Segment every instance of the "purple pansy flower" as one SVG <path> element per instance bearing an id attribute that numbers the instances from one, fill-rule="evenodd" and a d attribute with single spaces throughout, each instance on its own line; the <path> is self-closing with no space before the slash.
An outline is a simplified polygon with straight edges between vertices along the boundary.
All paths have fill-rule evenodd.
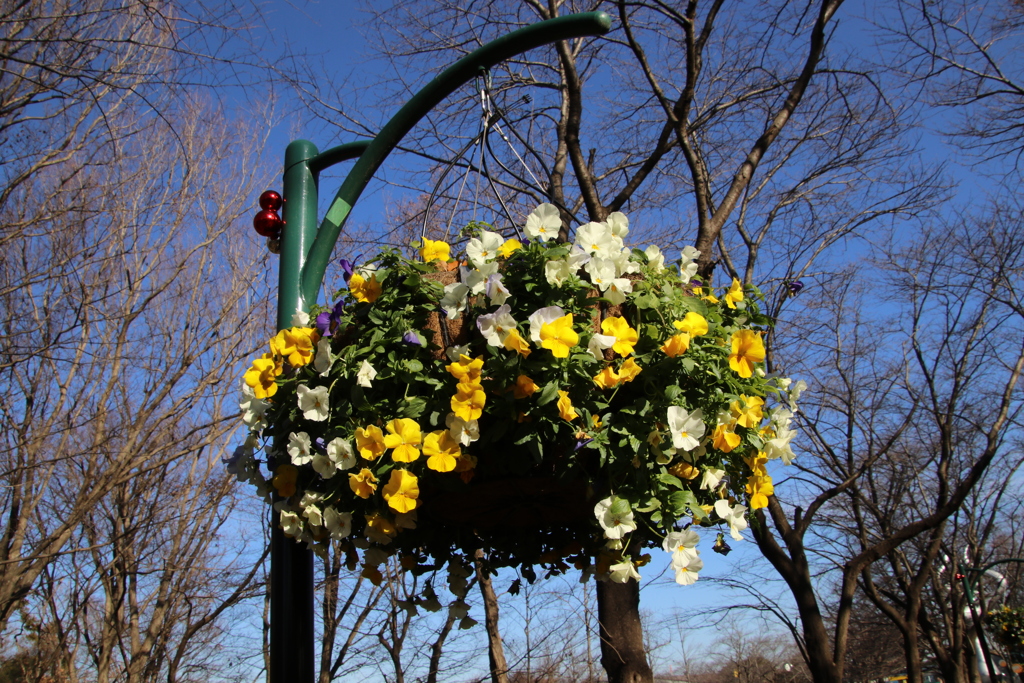
<path id="1" fill-rule="evenodd" d="M 423 347 L 423 341 L 419 335 L 415 331 L 411 330 L 404 334 L 403 339 L 403 343 L 412 346 L 416 346 Z"/>

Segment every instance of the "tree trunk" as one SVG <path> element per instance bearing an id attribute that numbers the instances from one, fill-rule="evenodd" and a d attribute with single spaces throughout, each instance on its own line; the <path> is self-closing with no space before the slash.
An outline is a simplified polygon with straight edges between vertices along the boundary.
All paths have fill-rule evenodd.
<path id="1" fill-rule="evenodd" d="M 598 614 L 600 625 L 601 651 L 601 662 L 608 676 L 609 683 L 653 683 L 653 673 L 646 656 L 639 610 L 639 583 L 631 580 L 621 584 L 610 581 L 597 582 Z"/>
<path id="2" fill-rule="evenodd" d="M 488 647 L 491 679 L 492 683 L 509 683 L 507 672 L 508 668 L 504 654 L 502 641 L 499 628 L 499 612 L 497 598 L 493 588 L 491 578 L 483 566 L 484 550 L 477 550 L 475 556 L 475 569 L 482 596 L 485 616 L 485 626 L 488 638 Z"/>

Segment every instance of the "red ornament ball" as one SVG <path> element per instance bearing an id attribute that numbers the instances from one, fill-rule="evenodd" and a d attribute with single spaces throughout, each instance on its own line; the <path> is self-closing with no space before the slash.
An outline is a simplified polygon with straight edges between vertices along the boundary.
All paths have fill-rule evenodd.
<path id="1" fill-rule="evenodd" d="M 271 209 L 267 209 L 258 213 L 253 220 L 253 225 L 257 233 L 265 237 L 276 237 L 280 232 L 283 226 L 283 221 L 277 213 Z"/>
<path id="2" fill-rule="evenodd" d="M 271 190 L 267 190 L 260 195 L 259 200 L 260 209 L 276 211 L 281 208 L 283 201 L 281 196 L 278 192 Z"/>

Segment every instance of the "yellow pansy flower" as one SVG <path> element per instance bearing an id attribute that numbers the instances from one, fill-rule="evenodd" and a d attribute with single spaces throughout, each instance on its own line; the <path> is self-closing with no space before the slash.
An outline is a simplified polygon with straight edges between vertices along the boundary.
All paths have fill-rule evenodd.
<path id="1" fill-rule="evenodd" d="M 749 397 L 741 394 L 740 400 L 734 401 L 730 404 L 730 411 L 738 425 L 747 428 L 754 428 L 758 426 L 763 417 L 763 410 L 764 400 L 759 397 Z"/>
<path id="2" fill-rule="evenodd" d="M 669 473 L 681 479 L 690 480 L 694 479 L 700 474 L 700 470 L 692 464 L 685 461 L 681 461 L 668 469 Z"/>
<path id="3" fill-rule="evenodd" d="M 517 352 L 521 356 L 526 357 L 531 353 L 531 349 L 523 337 L 519 334 L 518 330 L 512 329 L 506 336 L 503 344 L 506 349 Z"/>
<path id="4" fill-rule="evenodd" d="M 560 358 L 567 358 L 571 349 L 579 343 L 579 336 L 572 328 L 573 318 L 572 314 L 567 314 L 549 323 L 542 325 L 540 335 L 542 347 L 551 350 L 554 356 Z"/>
<path id="5" fill-rule="evenodd" d="M 636 378 L 643 369 L 632 358 L 628 358 L 621 366 L 618 374 L 621 381 L 630 382 Z"/>
<path id="6" fill-rule="evenodd" d="M 437 472 L 449 472 L 456 468 L 457 460 L 461 455 L 461 449 L 458 442 L 453 439 L 446 429 L 429 433 L 424 439 L 423 446 L 423 454 L 428 456 L 427 467 Z"/>
<path id="7" fill-rule="evenodd" d="M 754 510 L 767 507 L 768 503 L 768 496 L 773 494 L 774 490 L 772 480 L 770 476 L 766 474 L 760 475 L 756 474 L 749 477 L 746 486 L 746 491 L 750 497 L 750 508 Z"/>
<path id="8" fill-rule="evenodd" d="M 315 346 L 321 337 L 315 328 L 293 327 L 292 328 L 279 331 L 270 341 L 271 352 L 276 356 L 286 359 L 293 367 L 301 367 L 312 361 L 315 351 Z"/>
<path id="9" fill-rule="evenodd" d="M 712 442 L 714 447 L 723 452 L 728 453 L 735 449 L 740 443 L 741 437 L 735 433 L 735 423 L 721 424 L 717 426 L 714 432 Z"/>
<path id="10" fill-rule="evenodd" d="M 613 351 L 624 357 L 631 355 L 634 351 L 634 347 L 638 340 L 638 335 L 637 331 L 630 327 L 625 318 L 618 316 L 615 316 L 604 319 L 601 323 L 602 332 L 606 335 L 615 337 L 615 342 L 612 347 Z"/>
<path id="11" fill-rule="evenodd" d="M 710 303 L 715 304 L 719 303 L 718 298 L 710 291 L 705 295 L 703 287 L 694 287 L 692 291 L 694 295 Z"/>
<path id="12" fill-rule="evenodd" d="M 453 412 L 460 418 L 466 421 L 479 419 L 486 401 L 486 397 L 479 385 L 471 385 L 464 390 L 465 385 L 460 383 L 458 392 L 452 398 L 450 404 Z"/>
<path id="13" fill-rule="evenodd" d="M 368 539 L 385 545 L 390 543 L 391 538 L 397 535 L 398 529 L 394 523 L 382 515 L 378 514 L 373 514 L 369 515 L 364 515 L 366 522 L 366 526 L 365 533 Z"/>
<path id="14" fill-rule="evenodd" d="M 737 308 L 735 304 L 744 300 L 743 287 L 739 280 L 734 278 L 731 286 L 724 299 L 728 307 L 733 309 Z"/>
<path id="15" fill-rule="evenodd" d="M 480 376 L 484 361 L 482 357 L 471 359 L 468 356 L 462 355 L 459 361 L 449 364 L 446 368 L 450 374 L 461 382 L 465 380 L 477 380 Z"/>
<path id="16" fill-rule="evenodd" d="M 692 337 L 702 336 L 708 333 L 708 324 L 706 319 L 700 314 L 692 311 L 687 313 L 682 321 L 677 320 L 673 322 L 673 326 L 681 332 L 688 334 Z"/>
<path id="17" fill-rule="evenodd" d="M 277 467 L 273 477 L 271 483 L 280 496 L 287 498 L 295 494 L 298 474 L 298 469 L 294 465 L 284 464 Z"/>
<path id="18" fill-rule="evenodd" d="M 418 478 L 412 473 L 403 469 L 393 469 L 391 473 L 390 479 L 383 489 L 383 498 L 393 510 L 399 513 L 407 513 L 417 508 L 419 495 Z"/>
<path id="19" fill-rule="evenodd" d="M 669 357 L 674 358 L 684 353 L 688 350 L 691 336 L 687 333 L 679 333 L 669 338 L 664 345 L 660 349 Z"/>
<path id="20" fill-rule="evenodd" d="M 357 428 L 355 432 L 357 447 L 360 454 L 364 459 L 371 460 L 375 460 L 383 454 L 386 449 L 384 441 L 383 433 L 380 428 L 374 425 L 371 425 L 365 428 Z"/>
<path id="21" fill-rule="evenodd" d="M 527 375 L 519 375 L 512 389 L 514 398 L 519 399 L 527 398 L 537 391 L 538 387 Z"/>
<path id="22" fill-rule="evenodd" d="M 507 258 L 514 252 L 523 248 L 522 242 L 515 238 L 510 238 L 504 242 L 498 250 L 499 253 L 502 257 Z"/>
<path id="23" fill-rule="evenodd" d="M 351 489 L 355 495 L 361 498 L 366 499 L 373 495 L 377 487 L 378 480 L 374 475 L 371 470 L 364 468 L 358 473 L 349 473 L 349 484 Z"/>
<path id="24" fill-rule="evenodd" d="M 254 396 L 258 399 L 266 399 L 276 394 L 278 387 L 275 380 L 277 375 L 281 373 L 281 366 L 274 359 L 273 355 L 268 353 L 253 361 L 252 367 L 244 374 L 244 382 L 253 389 Z"/>
<path id="25" fill-rule="evenodd" d="M 392 459 L 397 462 L 412 462 L 418 459 L 420 454 L 418 446 L 421 442 L 421 428 L 414 420 L 406 418 L 392 420 L 385 426 L 389 434 L 383 437 L 384 444 L 387 448 L 394 449 Z"/>
<path id="26" fill-rule="evenodd" d="M 366 280 L 362 275 L 356 273 L 351 276 L 349 283 L 349 290 L 357 301 L 365 303 L 373 303 L 380 295 L 382 290 L 380 284 L 376 279 L 376 274 L 371 274 L 370 279 Z"/>
<path id="27" fill-rule="evenodd" d="M 593 378 L 594 382 L 603 389 L 609 389 L 618 385 L 622 381 L 618 374 L 612 366 L 607 366 Z"/>
<path id="28" fill-rule="evenodd" d="M 431 240 L 424 237 L 420 252 L 421 258 L 428 263 L 435 260 L 448 261 L 450 257 L 450 247 L 446 242 L 439 240 Z"/>
<path id="29" fill-rule="evenodd" d="M 730 368 L 743 378 L 752 377 L 754 365 L 765 360 L 765 350 L 760 332 L 755 333 L 751 330 L 739 330 L 731 337 L 731 353 L 729 357 Z"/>
<path id="30" fill-rule="evenodd" d="M 557 406 L 561 417 L 568 421 L 575 420 L 578 416 L 572 404 L 567 391 L 558 390 L 559 398 L 557 402 Z"/>

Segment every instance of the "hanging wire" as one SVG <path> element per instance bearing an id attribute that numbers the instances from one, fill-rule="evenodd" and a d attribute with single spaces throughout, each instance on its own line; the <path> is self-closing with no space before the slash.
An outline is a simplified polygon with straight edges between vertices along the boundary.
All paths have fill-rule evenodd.
<path id="1" fill-rule="evenodd" d="M 434 185 L 423 213 L 423 221 L 421 227 L 421 239 L 426 237 L 430 211 L 450 171 L 461 162 L 466 166 L 453 207 L 445 227 L 445 240 L 451 235 L 451 227 L 467 186 L 470 174 L 475 172 L 477 176 L 474 198 L 473 220 L 476 221 L 480 200 L 482 178 L 487 180 L 489 186 L 518 238 L 523 240 L 523 235 L 507 204 L 501 195 L 492 173 L 488 170 L 488 155 L 507 174 L 528 188 L 545 197 L 578 224 L 582 223 L 575 212 L 552 198 L 513 143 L 499 122 L 503 121 L 510 132 L 530 152 L 547 174 L 546 165 L 520 134 L 506 115 L 518 105 L 514 105 L 506 112 L 500 108 L 491 95 L 491 73 L 484 68 L 477 80 L 480 106 L 480 121 L 478 134 L 463 147 L 446 166 Z M 495 130 L 529 177 L 528 179 L 503 163 L 491 144 L 490 131 Z M 474 164 L 472 149 L 479 144 L 478 159 Z M 528 104 L 531 100 L 527 95 L 521 101 Z"/>

